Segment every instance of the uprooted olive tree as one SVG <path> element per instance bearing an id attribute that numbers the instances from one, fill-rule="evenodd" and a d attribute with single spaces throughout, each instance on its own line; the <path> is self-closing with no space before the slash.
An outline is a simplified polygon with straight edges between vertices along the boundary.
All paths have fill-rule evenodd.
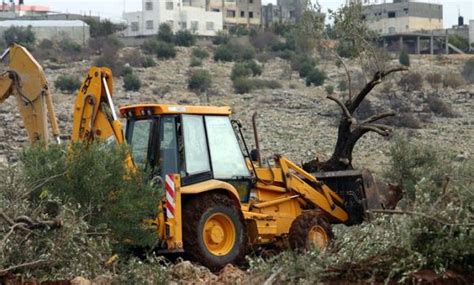
<path id="1" fill-rule="evenodd" d="M 385 111 L 363 119 L 359 119 L 355 115 L 368 95 L 388 76 L 394 73 L 408 70 L 404 67 L 389 67 L 383 54 L 375 47 L 376 35 L 368 29 L 365 22 L 362 18 L 362 5 L 354 4 L 343 7 L 336 11 L 328 12 L 334 21 L 334 26 L 323 28 L 318 21 L 318 17 L 314 16 L 320 13 L 319 5 L 308 4 L 307 8 L 304 14 L 302 24 L 305 28 L 306 32 L 312 34 L 314 39 L 318 39 L 315 45 L 316 49 L 330 57 L 335 58 L 337 64 L 343 67 L 347 77 L 348 95 L 345 100 L 335 95 L 328 95 L 327 99 L 334 101 L 341 109 L 342 113 L 338 127 L 338 136 L 333 153 L 327 161 L 321 161 L 317 158 L 303 164 L 303 169 L 310 172 L 348 170 L 352 169 L 353 151 L 359 139 L 369 132 L 374 132 L 385 137 L 391 136 L 392 128 L 379 122 L 384 118 L 396 115 L 394 111 Z M 348 62 L 354 63 L 359 62 L 366 75 L 369 79 L 363 87 L 359 90 L 353 86 L 351 71 Z M 336 42 L 336 48 L 330 44 Z"/>

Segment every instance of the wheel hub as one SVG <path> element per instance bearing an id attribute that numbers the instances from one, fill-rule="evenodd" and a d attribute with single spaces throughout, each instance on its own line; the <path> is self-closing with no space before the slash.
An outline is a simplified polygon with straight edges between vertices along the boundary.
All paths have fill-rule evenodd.
<path id="1" fill-rule="evenodd" d="M 329 239 L 325 230 L 320 226 L 313 226 L 315 227 L 311 228 L 308 234 L 308 242 L 309 248 L 317 248 L 321 251 L 325 249 L 328 243 Z"/>
<path id="2" fill-rule="evenodd" d="M 232 249 L 236 242 L 236 233 L 235 226 L 230 218 L 226 214 L 222 213 L 215 213 L 208 218 L 204 224 L 203 236 L 203 240 L 206 247 L 209 252 L 215 255 L 219 256 L 228 254 Z"/>

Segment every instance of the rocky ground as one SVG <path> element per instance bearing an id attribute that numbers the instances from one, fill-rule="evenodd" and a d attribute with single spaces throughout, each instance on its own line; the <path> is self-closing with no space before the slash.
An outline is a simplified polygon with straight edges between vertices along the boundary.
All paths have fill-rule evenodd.
<path id="1" fill-rule="evenodd" d="M 116 105 L 121 105 L 140 102 L 156 102 L 161 103 L 227 105 L 232 107 L 235 118 L 243 122 L 249 142 L 253 145 L 251 122 L 251 117 L 254 112 L 259 113 L 258 125 L 264 157 L 270 157 L 275 153 L 284 154 L 297 162 L 308 160 L 318 156 L 324 159 L 331 154 L 337 134 L 337 122 L 340 110 L 335 103 L 325 98 L 326 94 L 324 87 L 306 87 L 304 80 L 299 78 L 296 72 L 291 73 L 287 62 L 279 58 L 272 59 L 265 63 L 262 78 L 277 80 L 284 86 L 280 89 L 264 89 L 241 95 L 234 93 L 230 76 L 233 63 L 215 63 L 211 58 L 204 60 L 203 68 L 208 69 L 212 76 L 212 85 L 207 97 L 188 91 L 186 81 L 193 68 L 189 67 L 191 48 L 179 48 L 176 59 L 159 61 L 156 67 L 134 69 L 144 84 L 139 92 L 128 92 L 124 90 L 122 78 L 115 77 L 114 97 Z M 438 91 L 441 97 L 459 116 L 452 118 L 438 117 L 426 107 L 426 97 L 434 91 L 425 81 L 423 91 L 409 92 L 402 92 L 397 84 L 401 75 L 392 75 L 388 80 L 393 84 L 383 83 L 368 97 L 374 110 L 379 111 L 389 110 L 392 98 L 397 98 L 410 106 L 410 110 L 420 119 L 421 125 L 419 129 L 396 128 L 394 132 L 407 134 L 414 142 L 429 143 L 452 150 L 461 159 L 472 158 L 474 146 L 474 85 L 465 85 L 455 90 L 449 88 Z M 13 163 L 18 159 L 18 154 L 27 143 L 26 135 L 13 98 L 0 105 L 0 163 Z M 42 62 L 52 91 L 62 133 L 69 134 L 72 121 L 72 108 L 75 95 L 63 94 L 54 88 L 53 83 L 60 74 L 73 74 L 82 77 L 93 63 L 92 59 L 60 65 L 54 64 L 46 60 Z M 354 154 L 354 165 L 359 168 L 369 168 L 379 174 L 388 162 L 387 155 L 390 141 L 375 134 L 367 134 L 357 145 Z M 453 56 L 438 58 L 427 56 L 412 57 L 412 70 L 424 75 L 429 72 L 450 73 L 459 73 L 467 57 Z M 344 69 L 336 67 L 333 61 L 323 61 L 318 65 L 327 73 L 329 78 L 324 85 L 335 85 L 345 78 Z M 355 63 L 351 63 L 360 82 L 364 80 L 364 73 Z M 399 60 L 392 60 L 391 65 L 396 65 Z M 342 96 L 336 87 L 336 96 Z"/>

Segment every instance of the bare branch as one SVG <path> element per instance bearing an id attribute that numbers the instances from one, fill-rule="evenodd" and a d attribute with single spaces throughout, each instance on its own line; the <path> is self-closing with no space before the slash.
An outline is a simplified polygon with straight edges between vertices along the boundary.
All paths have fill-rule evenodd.
<path id="1" fill-rule="evenodd" d="M 370 131 L 375 132 L 382 136 L 388 136 L 390 135 L 390 131 L 379 128 L 375 126 L 369 125 L 361 125 L 357 127 L 366 132 Z M 364 131 L 362 134 L 363 135 Z"/>
<path id="2" fill-rule="evenodd" d="M 389 111 L 374 115 L 368 118 L 361 122 L 359 123 L 361 124 L 365 124 L 374 122 L 383 118 L 391 116 L 395 116 L 396 114 L 396 113 L 392 111 Z"/>
<path id="3" fill-rule="evenodd" d="M 352 98 L 352 81 L 349 68 L 341 56 L 336 52 L 334 48 L 329 47 L 325 45 L 323 45 L 323 47 L 336 57 L 343 66 L 345 70 L 347 78 L 348 84 L 348 95 L 350 101 Z M 329 37 L 326 32 L 326 38 L 329 39 Z"/>
<path id="4" fill-rule="evenodd" d="M 428 215 L 424 213 L 416 212 L 412 211 L 392 210 L 367 210 L 374 213 L 390 214 L 411 215 L 419 216 L 430 219 L 444 225 L 453 227 L 454 226 L 474 227 L 474 223 L 468 223 L 464 224 L 456 223 L 450 223 L 446 221 L 437 218 L 433 216 Z"/>
<path id="5" fill-rule="evenodd" d="M 337 98 L 334 97 L 330 95 L 329 95 L 325 98 L 327 98 L 337 103 L 341 108 L 346 118 L 350 120 L 353 118 L 351 114 L 343 102 Z"/>
<path id="6" fill-rule="evenodd" d="M 35 267 L 41 264 L 46 262 L 46 260 L 42 259 L 30 262 L 28 262 L 12 266 L 9 267 L 4 269 L 0 269 L 0 276 L 2 276 L 6 274 L 10 271 L 21 268 L 24 268 Z"/>

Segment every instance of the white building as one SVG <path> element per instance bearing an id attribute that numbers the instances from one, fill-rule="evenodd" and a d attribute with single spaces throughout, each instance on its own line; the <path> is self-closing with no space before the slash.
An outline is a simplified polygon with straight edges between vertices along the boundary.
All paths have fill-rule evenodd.
<path id="1" fill-rule="evenodd" d="M 31 29 L 34 33 L 36 38 L 36 42 L 40 43 L 43 39 L 56 40 L 60 41 L 65 38 L 67 38 L 79 44 L 84 45 L 87 43 L 90 37 L 90 29 L 89 25 L 82 21 L 78 20 L 7 20 L 3 21 L 0 21 L 0 36 L 8 29 L 13 26 L 26 28 L 31 27 Z"/>
<path id="2" fill-rule="evenodd" d="M 473 51 L 474 49 L 474 20 L 470 20 L 469 23 L 469 42 L 472 48 Z"/>
<path id="3" fill-rule="evenodd" d="M 213 36 L 223 28 L 222 12 L 207 11 L 203 6 L 203 1 L 199 2 L 176 0 L 142 0 L 142 11 L 127 13 L 123 15 L 127 23 L 127 28 L 125 32 L 125 36 L 138 36 L 153 35 L 158 32 L 158 28 L 161 23 L 168 23 L 172 28 L 174 32 L 182 29 L 186 29 L 198 35 L 207 36 Z"/>

